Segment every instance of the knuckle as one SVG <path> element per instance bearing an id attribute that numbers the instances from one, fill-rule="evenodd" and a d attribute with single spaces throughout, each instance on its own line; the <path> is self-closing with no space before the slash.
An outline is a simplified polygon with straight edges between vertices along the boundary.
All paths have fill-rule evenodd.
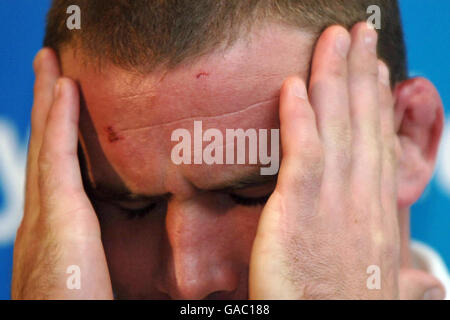
<path id="1" fill-rule="evenodd" d="M 301 157 L 301 162 L 296 161 L 296 162 L 287 165 L 289 173 L 286 175 L 287 179 L 286 184 L 294 193 L 303 193 L 308 191 L 314 192 L 320 189 L 323 174 L 324 170 L 324 163 L 323 158 L 320 154 L 316 154 L 313 152 L 309 152 Z"/>
<path id="2" fill-rule="evenodd" d="M 334 159 L 334 163 L 337 163 L 341 168 L 348 167 L 350 164 L 352 155 L 351 153 L 352 139 L 351 128 L 348 126 L 340 124 L 335 126 L 330 124 L 329 128 L 331 137 L 328 141 L 327 148 L 333 149 L 332 154 Z"/>
<path id="3" fill-rule="evenodd" d="M 379 70 L 377 64 L 371 65 L 373 64 L 367 64 L 369 65 L 365 66 L 363 70 L 366 75 L 370 80 L 375 82 L 378 83 Z"/>
<path id="4" fill-rule="evenodd" d="M 312 150 L 308 152 L 304 158 L 305 160 L 303 165 L 300 169 L 300 177 L 305 181 L 311 181 L 320 180 L 323 174 L 324 170 L 324 159 L 323 154 L 321 150 L 316 151 Z"/>
<path id="5" fill-rule="evenodd" d="M 295 160 L 298 164 L 299 162 L 301 166 L 308 165 L 310 162 L 319 161 L 323 158 L 323 153 L 321 141 L 316 132 L 313 133 L 312 126 L 307 125 L 301 126 L 298 130 L 298 135 L 295 136 L 295 139 L 290 139 L 290 149 L 285 151 L 287 155 Z"/>
<path id="6" fill-rule="evenodd" d="M 335 163 L 337 163 L 339 169 L 343 171 L 343 173 L 348 174 L 349 170 L 350 171 L 352 159 L 351 151 L 347 148 L 341 148 L 335 155 Z M 347 179 L 347 176 L 343 178 Z"/>
<path id="7" fill-rule="evenodd" d="M 39 171 L 42 171 L 47 172 L 52 162 L 52 158 L 49 153 L 46 149 L 45 143 L 44 142 L 39 153 L 38 157 L 38 161 Z"/>
<path id="8" fill-rule="evenodd" d="M 52 185 L 55 183 L 55 177 L 51 174 L 53 170 L 54 166 L 54 159 L 46 152 L 42 152 L 39 154 L 38 167 L 38 186 L 40 190 L 46 190 Z"/>
<path id="9" fill-rule="evenodd" d="M 337 79 L 339 80 L 347 77 L 347 68 L 345 63 L 341 60 L 335 59 L 337 60 L 333 60 L 329 61 L 328 68 L 327 67 L 328 71 L 327 77 L 329 77 L 332 79 Z"/>
<path id="10" fill-rule="evenodd" d="M 316 94 L 319 95 L 330 92 L 330 88 L 334 94 L 336 94 L 335 91 L 339 91 L 338 94 L 341 95 L 344 88 L 343 83 L 346 87 L 347 69 L 345 65 L 341 63 L 336 61 L 337 62 L 329 63 L 329 67 L 320 74 L 313 76 L 310 83 L 310 88 L 312 95 Z"/>
<path id="11" fill-rule="evenodd" d="M 364 59 L 360 59 L 354 66 L 353 71 L 350 76 L 352 83 L 357 86 L 360 85 L 369 85 L 378 84 L 378 65 L 376 61 L 373 63 L 368 62 Z"/>
<path id="12" fill-rule="evenodd" d="M 352 134 L 350 125 L 343 119 L 335 118 L 337 119 L 330 119 L 327 124 L 327 130 L 329 130 L 333 143 L 338 147 L 343 149 L 347 149 L 350 147 L 352 139 Z"/>
<path id="13" fill-rule="evenodd" d="M 372 142 L 374 143 L 371 143 L 372 147 L 369 147 L 365 148 L 364 152 L 361 156 L 363 159 L 362 163 L 366 163 L 368 166 L 370 168 L 374 166 L 379 164 L 381 161 L 380 153 L 378 148 L 376 146 L 376 142 Z"/>
<path id="14" fill-rule="evenodd" d="M 360 166 L 355 169 L 362 170 L 372 170 L 380 165 L 381 161 L 381 154 L 378 149 L 374 146 L 367 146 L 353 151 L 352 155 L 353 157 L 353 163 L 358 166 Z"/>
<path id="15" fill-rule="evenodd" d="M 350 189 L 352 193 L 353 197 L 353 206 L 358 213 L 358 211 L 372 215 L 374 211 L 370 209 L 374 203 L 380 202 L 380 192 L 378 189 L 380 182 L 379 180 L 382 179 L 377 175 L 367 174 L 362 170 L 367 170 L 367 166 L 365 164 L 364 167 L 360 167 L 353 170 L 352 175 L 350 181 Z"/>
<path id="16" fill-rule="evenodd" d="M 39 167 L 38 178 L 38 184 L 39 190 L 45 190 L 48 186 L 50 184 L 48 172 L 50 171 L 49 164 L 47 163 L 40 163 Z"/>
<path id="17" fill-rule="evenodd" d="M 386 263 L 394 260 L 398 256 L 399 250 L 399 244 L 394 237 L 387 232 L 383 231 L 387 229 L 386 226 L 377 225 L 373 227 L 370 233 L 371 238 L 371 242 L 374 249 L 378 254 L 383 262 Z"/>
<path id="18" fill-rule="evenodd" d="M 304 151 L 304 161 L 302 161 L 304 165 L 307 169 L 313 169 L 313 171 L 315 171 L 319 172 L 323 171 L 324 163 L 324 153 L 322 148 L 320 144 L 314 144 L 308 148 Z"/>
<path id="19" fill-rule="evenodd" d="M 397 154 L 396 149 L 394 143 L 386 142 L 384 144 L 384 153 L 385 159 L 388 163 L 393 164 L 395 164 L 397 160 Z"/>

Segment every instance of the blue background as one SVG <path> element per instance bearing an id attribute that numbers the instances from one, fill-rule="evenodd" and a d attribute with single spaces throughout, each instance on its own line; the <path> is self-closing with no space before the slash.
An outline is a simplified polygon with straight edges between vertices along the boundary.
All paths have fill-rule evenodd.
<path id="1" fill-rule="evenodd" d="M 17 136 L 16 147 L 20 150 L 25 150 L 29 128 L 29 118 L 32 102 L 32 92 L 34 77 L 31 64 L 35 54 L 41 46 L 44 32 L 45 15 L 50 5 L 50 0 L 0 0 L 0 121 L 7 121 Z M 450 83 L 448 79 L 450 68 L 450 1 L 446 0 L 435 1 L 417 0 L 400 0 L 401 4 L 411 75 L 427 76 L 437 87 L 446 106 L 450 103 Z M 450 266 L 450 144 L 448 148 L 441 151 L 440 165 L 435 177 L 418 203 L 413 208 L 411 225 L 413 238 L 421 240 L 437 250 Z M 0 299 L 9 299 L 12 264 L 13 238 L 0 242 Z M 5 176 L 0 170 L 0 218 L 10 199 L 6 199 L 5 190 L 12 184 L 7 182 Z M 0 149 L 0 166 L 2 163 L 2 155 L 13 151 Z M 447 111 L 447 124 L 450 117 L 449 109 Z M 450 134 L 446 134 L 447 139 L 450 139 Z"/>

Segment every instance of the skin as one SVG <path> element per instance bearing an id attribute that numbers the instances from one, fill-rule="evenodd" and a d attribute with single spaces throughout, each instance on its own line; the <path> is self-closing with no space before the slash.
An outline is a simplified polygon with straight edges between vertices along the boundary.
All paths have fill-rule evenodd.
<path id="1" fill-rule="evenodd" d="M 59 68 L 55 53 L 44 48 L 35 59 L 36 81 L 28 168 L 25 215 L 15 244 L 12 297 L 17 298 L 113 298 L 113 291 L 117 298 L 178 299 L 324 299 L 335 298 L 402 299 L 443 298 L 442 285 L 434 278 L 409 265 L 409 207 L 417 200 L 431 177 L 443 123 L 442 103 L 433 85 L 423 78 L 410 79 L 390 90 L 388 68 L 375 56 L 376 33 L 360 22 L 350 32 L 338 26 L 329 27 L 320 37 L 313 55 L 313 39 L 307 33 L 277 25 L 260 26 L 227 50 L 219 50 L 171 70 L 158 70 L 144 77 L 107 64 L 102 70 L 80 62 L 82 53 L 68 48 L 61 51 Z M 170 158 L 172 131 L 178 128 L 192 129 L 194 119 L 203 121 L 204 131 L 208 128 L 280 128 L 282 156 L 278 179 L 242 186 L 244 179 L 260 171 L 258 166 L 238 165 L 174 165 Z M 67 290 L 65 269 L 72 264 L 81 266 L 82 290 Z M 381 268 L 381 290 L 367 290 L 367 270 L 371 264 Z M 77 154 L 78 128 L 87 170 L 88 194 L 84 191 Z M 230 194 L 252 199 L 272 193 L 266 205 L 246 206 L 235 202 Z M 149 214 L 127 220 L 127 209 L 145 208 L 155 204 Z M 133 193 L 133 200 L 122 200 L 124 193 Z M 435 288 L 433 297 L 425 294 Z"/>

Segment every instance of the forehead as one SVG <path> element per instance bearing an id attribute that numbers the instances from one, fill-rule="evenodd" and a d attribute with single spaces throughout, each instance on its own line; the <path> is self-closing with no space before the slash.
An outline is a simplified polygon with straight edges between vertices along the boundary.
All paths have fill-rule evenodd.
<path id="1" fill-rule="evenodd" d="M 81 63 L 73 50 L 63 50 L 61 56 L 63 74 L 78 81 L 82 94 L 82 111 L 80 125 L 83 138 L 83 147 L 86 151 L 92 180 L 99 183 L 124 184 L 135 192 L 168 193 L 168 183 L 172 186 L 182 184 L 181 180 L 186 180 L 202 189 L 211 179 L 204 178 L 213 176 L 216 180 L 226 179 L 240 170 L 252 170 L 245 166 L 224 168 L 215 166 L 201 166 L 177 167 L 170 161 L 170 152 L 174 144 L 171 140 L 171 134 L 175 129 L 185 128 L 192 132 L 194 120 L 203 120 L 203 129 L 214 128 L 221 130 L 239 128 L 278 128 L 278 100 L 281 84 L 287 76 L 296 74 L 306 79 L 311 55 L 312 38 L 300 30 L 273 24 L 269 24 L 254 29 L 248 36 L 240 38 L 231 48 L 217 50 L 194 60 L 186 62 L 170 70 L 158 70 L 146 75 L 138 75 L 111 65 L 103 67 L 101 71 Z"/>

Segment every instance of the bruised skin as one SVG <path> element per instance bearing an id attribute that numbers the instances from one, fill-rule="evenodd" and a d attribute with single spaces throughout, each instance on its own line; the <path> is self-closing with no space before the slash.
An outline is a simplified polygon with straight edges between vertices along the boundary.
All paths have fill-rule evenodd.
<path id="1" fill-rule="evenodd" d="M 102 229 L 102 235 L 115 292 L 118 297 L 151 298 L 246 298 L 248 265 L 251 247 L 262 206 L 247 207 L 233 203 L 228 195 L 207 190 L 230 179 L 244 176 L 256 171 L 254 167 L 243 165 L 224 166 L 192 165 L 175 166 L 169 157 L 174 144 L 170 138 L 174 129 L 185 128 L 193 134 L 193 120 L 203 120 L 203 129 L 216 128 L 225 133 L 225 128 L 262 129 L 279 128 L 278 99 L 281 84 L 289 75 L 298 75 L 306 80 L 310 62 L 313 39 L 301 31 L 274 25 L 254 28 L 248 38 L 243 37 L 229 49 L 217 51 L 169 71 L 160 69 L 143 77 L 106 64 L 101 72 L 91 66 L 80 63 L 80 51 L 62 50 L 61 57 L 63 74 L 77 81 L 80 86 L 82 98 L 80 127 L 83 147 L 88 161 L 89 175 L 92 185 L 111 185 L 120 190 L 129 189 L 135 193 L 150 195 L 170 195 L 168 202 L 157 206 L 151 214 L 139 219 L 127 220 L 114 204 L 103 202 L 96 203 Z"/>

